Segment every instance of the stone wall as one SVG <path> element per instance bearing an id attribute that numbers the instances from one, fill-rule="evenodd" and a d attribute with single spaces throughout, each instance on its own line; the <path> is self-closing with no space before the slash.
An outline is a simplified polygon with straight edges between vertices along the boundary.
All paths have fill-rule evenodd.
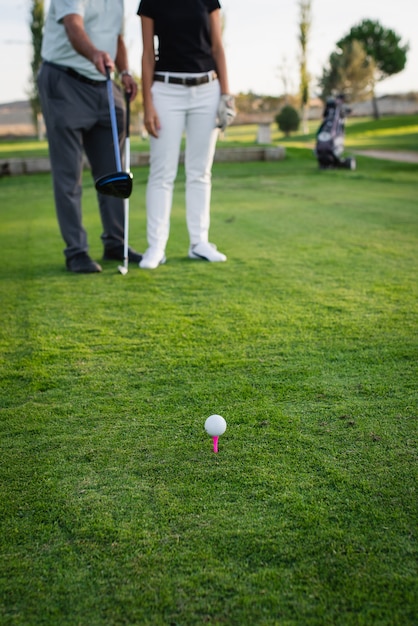
<path id="1" fill-rule="evenodd" d="M 282 146 L 274 146 L 270 147 L 231 148 L 231 149 L 222 148 L 215 151 L 215 162 L 240 162 L 263 161 L 282 161 L 285 157 L 285 148 Z M 47 172 L 51 171 L 49 157 L 25 158 L 0 159 L 0 176 L 9 176 Z M 131 152 L 131 166 L 149 166 L 149 152 Z M 89 168 L 88 160 L 84 157 L 84 169 Z M 184 164 L 184 153 L 181 153 L 179 162 Z"/>

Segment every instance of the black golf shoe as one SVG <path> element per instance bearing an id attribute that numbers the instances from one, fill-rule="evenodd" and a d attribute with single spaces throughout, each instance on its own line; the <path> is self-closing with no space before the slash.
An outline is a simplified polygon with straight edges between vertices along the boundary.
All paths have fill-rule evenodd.
<path id="1" fill-rule="evenodd" d="M 124 261 L 124 249 L 123 245 L 122 245 L 111 248 L 105 248 L 103 258 L 106 261 L 111 260 Z M 142 259 L 142 254 L 135 251 L 131 248 L 128 248 L 128 260 L 130 263 L 134 263 L 138 264 Z"/>
<path id="2" fill-rule="evenodd" d="M 76 273 L 97 273 L 102 271 L 102 267 L 97 263 L 91 259 L 87 253 L 83 252 L 66 259 L 66 266 L 69 271 Z"/>

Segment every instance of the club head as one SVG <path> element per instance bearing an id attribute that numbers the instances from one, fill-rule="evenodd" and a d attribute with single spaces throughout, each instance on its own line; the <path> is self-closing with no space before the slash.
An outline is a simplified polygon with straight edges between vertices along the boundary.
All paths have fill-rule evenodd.
<path id="1" fill-rule="evenodd" d="M 115 172 L 102 176 L 96 180 L 95 185 L 97 191 L 102 194 L 125 199 L 129 198 L 132 192 L 132 183 L 133 177 L 131 172 Z"/>
<path id="2" fill-rule="evenodd" d="M 118 268 L 119 273 L 123 275 L 126 275 L 128 272 L 128 268 L 125 266 L 123 266 L 119 265 Z"/>

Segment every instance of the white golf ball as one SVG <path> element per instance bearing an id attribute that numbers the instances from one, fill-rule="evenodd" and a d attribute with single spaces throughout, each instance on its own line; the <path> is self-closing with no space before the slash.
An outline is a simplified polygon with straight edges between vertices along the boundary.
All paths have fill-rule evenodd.
<path id="1" fill-rule="evenodd" d="M 205 429 L 208 434 L 213 437 L 222 435 L 225 431 L 227 426 L 225 419 L 220 415 L 214 414 L 207 418 L 205 422 Z"/>

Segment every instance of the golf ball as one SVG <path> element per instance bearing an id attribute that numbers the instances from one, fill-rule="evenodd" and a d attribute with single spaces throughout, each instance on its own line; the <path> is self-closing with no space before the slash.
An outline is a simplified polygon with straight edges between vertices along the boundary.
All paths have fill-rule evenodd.
<path id="1" fill-rule="evenodd" d="M 220 415 L 214 414 L 207 418 L 205 422 L 205 429 L 207 433 L 211 436 L 218 436 L 222 435 L 225 431 L 227 426 L 225 419 Z"/>

